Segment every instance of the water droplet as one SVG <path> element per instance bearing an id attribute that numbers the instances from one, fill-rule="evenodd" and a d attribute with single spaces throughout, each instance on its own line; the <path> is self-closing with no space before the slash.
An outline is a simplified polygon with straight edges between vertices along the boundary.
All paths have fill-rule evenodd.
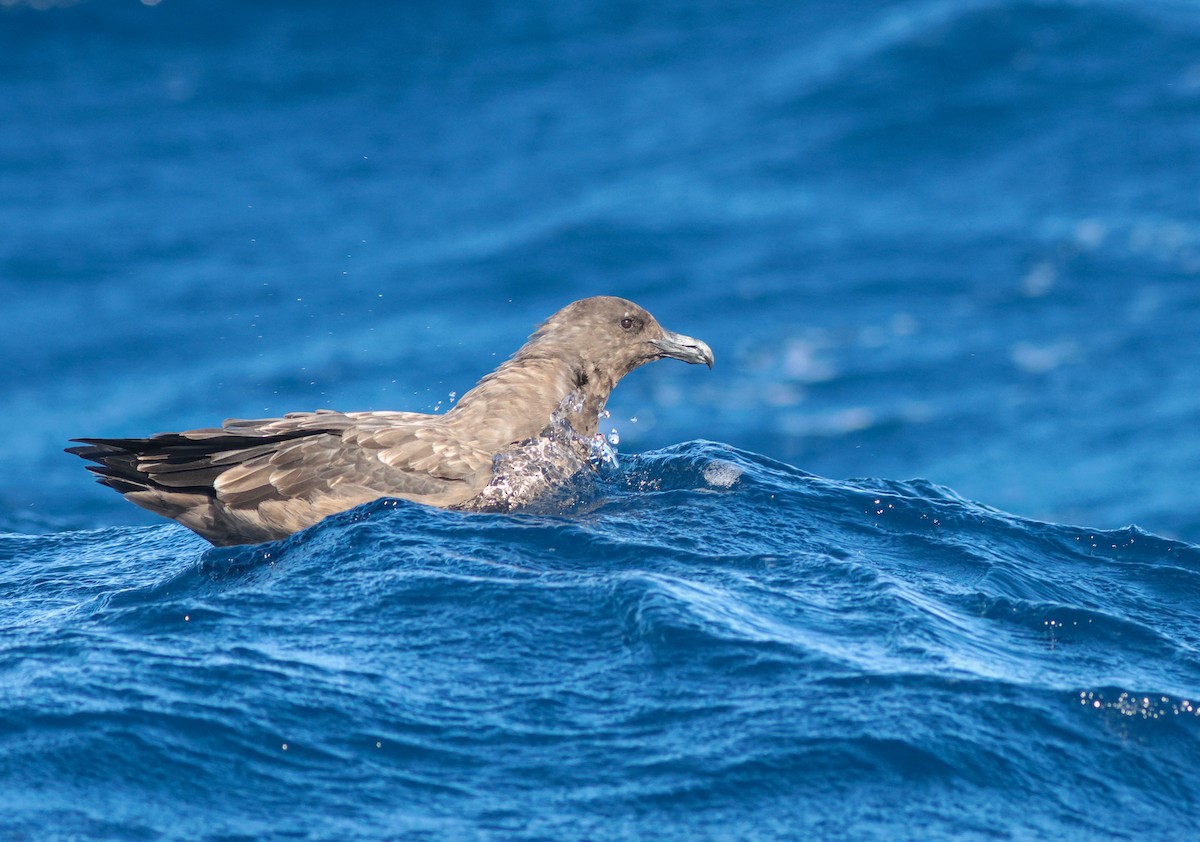
<path id="1" fill-rule="evenodd" d="M 610 444 L 615 446 L 619 444 L 620 440 L 619 433 L 614 427 L 608 435 L 608 440 Z"/>

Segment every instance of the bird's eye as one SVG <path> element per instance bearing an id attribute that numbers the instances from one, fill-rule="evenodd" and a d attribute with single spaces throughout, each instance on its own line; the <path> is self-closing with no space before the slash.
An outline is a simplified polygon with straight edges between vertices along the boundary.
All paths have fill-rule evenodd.
<path id="1" fill-rule="evenodd" d="M 632 318 L 626 317 L 620 321 L 620 327 L 624 330 L 629 331 L 633 326 L 634 322 Z"/>

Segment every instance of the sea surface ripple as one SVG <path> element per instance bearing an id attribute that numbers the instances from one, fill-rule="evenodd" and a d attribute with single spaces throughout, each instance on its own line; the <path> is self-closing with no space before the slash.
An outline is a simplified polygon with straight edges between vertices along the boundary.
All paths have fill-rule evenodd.
<path id="1" fill-rule="evenodd" d="M 800 832 L 934 838 L 976 835 L 1097 835 L 1191 826 L 1199 800 L 1190 784 L 1199 744 L 1200 549 L 1132 529 L 1096 532 L 1020 519 L 970 502 L 928 482 L 832 481 L 718 443 L 695 442 L 631 457 L 603 478 L 594 498 L 561 515 L 460 514 L 387 499 L 338 516 L 280 543 L 214 550 L 177 525 L 113 528 L 48 536 L 0 535 L 1 650 L 0 799 L 9 833 L 34 839 L 47 826 L 66 836 L 137 838 L 484 838 L 650 838 L 665 826 L 680 838 L 786 838 Z"/>

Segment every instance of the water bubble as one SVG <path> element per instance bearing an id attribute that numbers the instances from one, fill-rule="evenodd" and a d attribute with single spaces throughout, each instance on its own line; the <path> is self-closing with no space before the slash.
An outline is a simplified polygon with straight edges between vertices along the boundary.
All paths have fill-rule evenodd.
<path id="1" fill-rule="evenodd" d="M 618 445 L 620 441 L 620 437 L 618 432 L 616 428 L 613 428 L 608 436 L 608 440 L 610 444 L 614 446 Z"/>

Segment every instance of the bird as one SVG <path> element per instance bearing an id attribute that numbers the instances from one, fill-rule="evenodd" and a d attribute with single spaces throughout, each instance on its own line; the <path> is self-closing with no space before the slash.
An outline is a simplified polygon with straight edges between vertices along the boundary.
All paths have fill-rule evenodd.
<path id="1" fill-rule="evenodd" d="M 596 295 L 570 303 L 545 320 L 510 358 L 484 377 L 443 414 L 396 411 L 343 412 L 327 409 L 289 413 L 277 418 L 225 420 L 220 426 L 134 438 L 76 438 L 66 451 L 88 461 L 97 481 L 151 512 L 174 520 L 219 547 L 276 541 L 307 528 L 329 516 L 381 498 L 397 498 L 441 508 L 474 511 L 515 511 L 588 467 L 587 443 L 595 443 L 601 413 L 620 378 L 642 365 L 666 357 L 713 368 L 714 354 L 704 341 L 664 329 L 648 311 L 628 299 Z"/>

